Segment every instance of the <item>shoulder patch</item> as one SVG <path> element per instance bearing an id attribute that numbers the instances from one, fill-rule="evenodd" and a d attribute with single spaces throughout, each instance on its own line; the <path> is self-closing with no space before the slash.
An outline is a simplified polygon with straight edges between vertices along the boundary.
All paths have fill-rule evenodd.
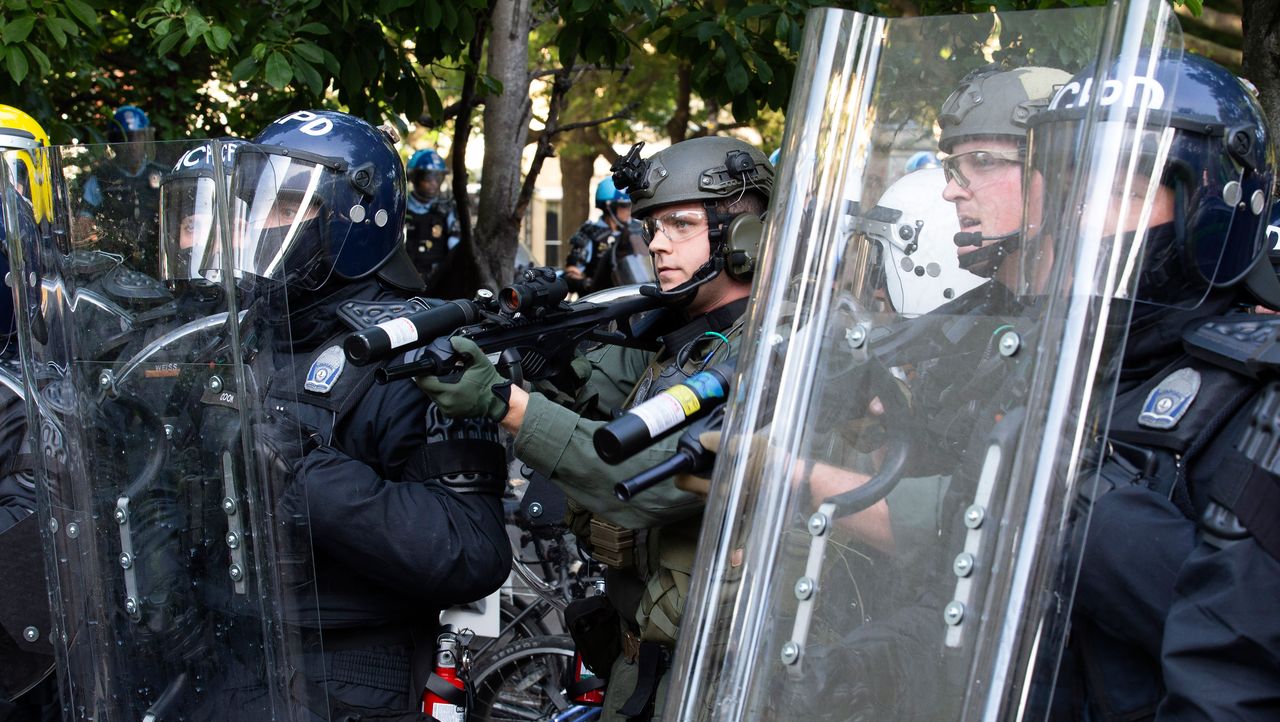
<path id="1" fill-rule="evenodd" d="M 328 394 L 341 375 L 345 367 L 346 358 L 340 346 L 334 345 L 324 350 L 313 362 L 309 368 L 304 386 L 305 390 L 323 394 Z"/>
<path id="2" fill-rule="evenodd" d="M 1139 416 L 1138 425 L 1148 428 L 1166 430 L 1176 427 L 1198 394 L 1201 384 L 1201 374 L 1193 368 L 1182 368 L 1165 377 L 1147 396 Z"/>

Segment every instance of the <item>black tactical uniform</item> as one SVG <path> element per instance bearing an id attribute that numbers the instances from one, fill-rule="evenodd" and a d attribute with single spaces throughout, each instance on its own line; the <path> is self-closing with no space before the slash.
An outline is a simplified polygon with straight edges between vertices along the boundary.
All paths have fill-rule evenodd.
<path id="1" fill-rule="evenodd" d="M 430 292 L 448 270 L 450 253 L 457 243 L 458 227 L 452 200 L 438 197 L 425 201 L 419 200 L 411 194 L 408 198 L 405 221 L 406 247 L 410 257 Z"/>
<path id="2" fill-rule="evenodd" d="M 1280 562 L 1238 520 L 1244 485 L 1254 478 L 1255 492 L 1274 498 L 1276 476 L 1241 451 L 1267 448 L 1260 434 L 1246 440 L 1255 413 L 1275 423 L 1266 385 L 1239 372 L 1244 360 L 1216 355 L 1202 340 L 1220 340 L 1240 348 L 1276 328 L 1269 318 L 1241 313 L 1218 315 L 1231 309 L 1233 296 L 1221 293 L 1193 312 L 1169 314 L 1131 332 L 1108 437 L 1111 454 L 1103 462 L 1099 488 L 1082 501 L 1093 508 L 1078 588 L 1072 644 L 1064 672 L 1072 682 L 1059 688 L 1058 713 L 1079 719 L 1087 713 L 1097 720 L 1169 718 L 1224 719 L 1236 714 L 1280 713 L 1280 660 L 1272 643 L 1280 639 L 1280 623 L 1250 611 L 1252 601 L 1280 591 Z M 1169 428 L 1160 428 L 1150 420 L 1161 408 L 1188 398 L 1187 380 L 1195 387 L 1183 412 Z M 1219 683 L 1228 674 L 1232 684 Z"/>
<path id="3" fill-rule="evenodd" d="M 372 382 L 373 366 L 344 368 L 330 390 L 318 391 L 307 381 L 318 359 L 326 353 L 340 355 L 340 343 L 354 328 L 342 318 L 373 318 L 368 301 L 384 302 L 379 308 L 405 309 L 402 299 L 371 280 L 340 288 L 288 320 L 292 345 L 262 350 L 274 357 L 260 368 L 275 368 L 275 376 L 265 381 L 268 405 L 316 431 L 316 445 L 300 462 L 295 478 L 283 492 L 282 515 L 304 521 L 314 555 L 314 589 L 320 605 L 290 610 L 295 631 L 314 653 L 306 673 L 310 682 L 327 686 L 330 695 L 353 707 L 407 710 L 418 704 L 410 690 L 421 690 L 429 672 L 440 610 L 486 596 L 501 584 L 510 570 L 510 547 L 505 534 L 499 493 L 458 493 L 481 485 L 501 489 L 505 481 L 505 456 L 494 422 L 444 419 L 410 380 L 381 385 Z M 298 599 L 313 599 L 306 588 Z"/>
<path id="4" fill-rule="evenodd" d="M 13 390 L 21 384 L 20 370 L 15 359 L 6 356 L 0 374 L 5 377 L 0 383 L 0 574 L 6 581 L 7 588 L 0 596 L 0 722 L 21 722 L 58 719 L 56 679 L 53 674 L 53 649 L 49 639 L 51 631 L 43 562 L 37 525 L 34 467 L 26 437 L 26 407 L 24 398 Z M 6 699 L 6 694 L 13 694 L 15 699 Z"/>

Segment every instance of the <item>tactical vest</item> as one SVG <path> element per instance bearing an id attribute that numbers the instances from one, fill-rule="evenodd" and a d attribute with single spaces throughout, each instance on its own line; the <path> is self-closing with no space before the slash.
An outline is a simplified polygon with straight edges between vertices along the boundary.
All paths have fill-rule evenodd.
<path id="1" fill-rule="evenodd" d="M 594 556 L 611 569 L 606 586 L 610 599 L 626 619 L 631 620 L 639 627 L 639 640 L 670 645 L 675 644 L 687 596 L 702 516 L 697 515 L 660 527 L 637 530 L 626 529 L 593 515 L 589 523 L 589 537 Z M 734 354 L 744 327 L 740 319 L 722 333 L 708 333 L 698 337 L 668 357 L 655 358 L 644 372 L 623 408 L 629 409 L 684 381 L 699 370 L 721 363 Z"/>
<path id="2" fill-rule="evenodd" d="M 1245 315 L 1201 319 L 1183 332 L 1186 353 L 1140 386 L 1115 398 L 1105 455 L 1099 467 L 1097 485 L 1083 484 L 1076 502 L 1077 512 L 1089 508 L 1105 495 L 1125 487 L 1139 486 L 1168 499 L 1189 520 L 1196 521 L 1200 540 L 1220 547 L 1251 535 L 1274 556 L 1279 552 L 1264 541 L 1280 532 L 1280 468 L 1275 467 L 1275 419 L 1280 407 L 1280 385 L 1263 386 L 1258 377 L 1280 370 L 1272 339 L 1280 328 L 1280 318 Z M 1151 719 L 1164 693 L 1159 663 L 1107 634 L 1095 632 L 1093 619 L 1078 619 L 1073 632 L 1077 661 L 1090 686 L 1091 712 L 1101 720 Z M 1088 544 L 1105 544 L 1109 540 L 1098 538 Z"/>
<path id="3" fill-rule="evenodd" d="M 412 261 L 419 272 L 425 279 L 429 276 L 438 263 L 445 259 L 449 252 L 448 242 L 450 234 L 450 217 L 452 209 L 449 203 L 437 199 L 425 205 L 425 210 L 421 213 L 410 210 L 406 215 L 406 248 Z"/>
<path id="4" fill-rule="evenodd" d="M 358 407 L 374 385 L 374 373 L 378 368 L 407 359 L 357 366 L 347 363 L 341 345 L 350 332 L 345 331 L 327 340 L 310 353 L 289 355 L 267 383 L 266 398 L 268 409 L 283 409 L 313 434 L 318 443 L 333 445 L 335 433 Z M 444 416 L 434 404 L 429 404 L 423 422 L 427 437 L 425 478 L 414 481 L 438 480 L 450 487 L 462 490 L 471 488 L 479 479 L 506 479 L 506 451 L 500 440 L 497 423 L 486 419 L 451 419 Z M 422 306 L 408 301 L 368 301 L 355 300 L 344 303 L 338 313 L 351 330 L 360 330 L 384 321 L 421 310 Z M 282 498 L 293 479 L 276 477 L 270 480 L 277 498 Z M 300 541 L 309 538 L 300 527 L 306 520 L 298 518 L 288 535 Z M 310 564 L 300 564 L 300 568 L 310 569 Z M 381 470 L 386 475 L 393 470 Z"/>

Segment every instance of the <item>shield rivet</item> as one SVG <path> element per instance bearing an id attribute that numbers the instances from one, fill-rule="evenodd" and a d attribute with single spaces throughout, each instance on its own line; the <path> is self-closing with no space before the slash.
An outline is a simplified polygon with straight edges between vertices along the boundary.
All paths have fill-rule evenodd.
<path id="1" fill-rule="evenodd" d="M 1006 357 L 1013 356 L 1018 350 L 1020 346 L 1020 337 L 1015 331 L 1008 331 L 1002 335 L 999 341 L 999 353 Z"/>
<path id="2" fill-rule="evenodd" d="M 952 601 L 945 606 L 944 611 L 944 621 L 950 626 L 957 626 L 962 622 L 965 611 L 964 605 L 958 601 Z"/>
<path id="3" fill-rule="evenodd" d="M 813 595 L 815 590 L 815 585 L 813 580 L 807 576 L 799 578 L 794 586 L 794 591 L 796 598 L 802 601 L 810 599 Z"/>
<path id="4" fill-rule="evenodd" d="M 953 570 L 956 576 L 961 577 L 968 577 L 972 572 L 975 565 L 975 560 L 972 554 L 965 552 L 961 552 L 955 559 L 953 563 Z"/>
<path id="5" fill-rule="evenodd" d="M 800 654 L 800 647 L 795 641 L 788 641 L 782 645 L 780 656 L 782 663 L 789 665 L 793 665 L 799 660 Z"/>
<path id="6" fill-rule="evenodd" d="M 964 514 L 964 520 L 965 526 L 971 529 L 977 529 L 981 526 L 985 518 L 985 509 L 981 506 L 975 504 L 967 508 Z"/>
<path id="7" fill-rule="evenodd" d="M 826 515 L 820 512 L 817 512 L 809 517 L 807 526 L 808 530 L 812 536 L 820 536 L 826 532 L 828 524 L 828 520 Z"/>
<path id="8" fill-rule="evenodd" d="M 40 637 L 40 632 L 35 626 L 27 626 L 23 632 L 23 637 L 27 642 L 32 643 L 36 642 Z"/>

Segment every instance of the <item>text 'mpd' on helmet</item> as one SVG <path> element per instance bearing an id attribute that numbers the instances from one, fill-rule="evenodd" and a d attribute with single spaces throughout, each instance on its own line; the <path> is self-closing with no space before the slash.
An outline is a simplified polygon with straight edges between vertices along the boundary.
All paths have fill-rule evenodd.
<path id="1" fill-rule="evenodd" d="M 1212 60 L 1175 49 L 1154 50 L 1135 67 L 1112 65 L 1099 78 L 1092 67 L 1080 73 L 1058 91 L 1047 111 L 1032 120 L 1030 165 L 1045 174 L 1061 172 L 1082 161 L 1070 150 L 1091 119 L 1085 109 L 1091 96 L 1098 96 L 1105 111 L 1140 96 L 1168 124 L 1158 132 L 1128 133 L 1125 144 L 1111 149 L 1128 162 L 1128 173 L 1136 179 L 1099 219 L 1109 219 L 1103 234 L 1133 235 L 1143 244 L 1143 252 L 1128 271 L 1137 275 L 1135 319 L 1165 308 L 1194 308 L 1214 289 L 1244 286 L 1262 303 L 1280 309 L 1280 285 L 1267 260 L 1267 231 L 1276 178 L 1276 150 L 1274 137 L 1252 88 Z M 1066 211 L 1066 197 L 1045 194 L 1043 214 L 1047 217 Z M 1105 122 L 1136 127 L 1141 119 L 1112 110 Z"/>
<path id="2" fill-rule="evenodd" d="M 233 252 L 237 272 L 285 282 L 291 287 L 314 291 L 334 277 L 345 280 L 361 279 L 392 265 L 402 254 L 402 235 L 405 207 L 405 170 L 387 134 L 365 121 L 341 112 L 316 110 L 294 112 L 273 122 L 237 153 L 233 178 Z"/>
<path id="3" fill-rule="evenodd" d="M 217 216 L 218 191 L 215 185 L 221 177 L 223 197 L 230 200 L 230 185 L 236 151 L 248 142 L 240 139 L 226 138 L 192 148 L 181 155 L 171 170 L 160 180 L 160 280 L 172 283 L 191 280 L 218 281 L 220 268 Z"/>
<path id="4" fill-rule="evenodd" d="M 767 205 L 771 197 L 774 183 L 774 169 L 761 150 L 736 138 L 709 136 L 683 141 L 658 152 L 646 159 L 639 158 L 643 143 L 638 143 L 612 167 L 614 184 L 631 196 L 633 217 L 643 219 L 667 205 L 700 202 L 707 211 L 711 257 L 686 283 L 666 293 L 682 294 L 711 280 L 723 270 L 739 280 L 748 280 L 755 271 L 760 233 L 760 218 L 731 208 L 752 191 Z"/>
<path id="5" fill-rule="evenodd" d="M 945 144 L 953 153 L 961 138 L 1027 139 L 1027 157 L 1036 157 L 1037 110 L 1053 92 L 1020 91 L 1014 109 L 1036 96 L 1023 118 L 1000 112 L 958 135 L 996 105 L 988 92 L 964 116 L 946 101 L 994 59 L 1006 70 L 1051 66 L 1062 85 L 1086 68 L 1129 67 L 1145 82 L 1151 78 L 1141 59 L 1182 48 L 1178 21 L 1167 4 L 1119 1 L 1109 6 L 885 19 L 845 10 L 817 9 L 809 13 L 782 145 L 786 172 L 776 177 L 731 394 L 682 619 L 664 720 L 738 722 L 784 719 L 894 721 L 1044 719 L 1053 706 L 1054 674 L 1062 652 L 1079 563 L 1073 554 L 1088 511 L 1073 512 L 1074 500 L 1097 479 L 1087 460 L 1099 451 L 1120 364 L 1123 322 L 1136 277 L 1123 271 L 1139 255 L 1136 240 L 1104 232 L 1113 200 L 1137 189 L 1134 206 L 1149 211 L 1141 157 L 1124 152 L 1147 135 L 1172 138 L 1167 120 L 1143 92 L 1094 94 L 1083 105 L 1069 168 L 1043 173 L 1019 153 L 973 157 L 964 170 L 1002 177 L 977 196 L 939 203 L 940 188 L 904 173 L 904 163 L 933 129 L 952 130 Z M 1002 273 L 968 287 L 943 281 L 942 257 L 957 258 L 946 204 L 959 222 L 997 208 L 1023 242 Z M 673 174 L 652 188 L 650 204 L 675 185 Z M 635 212 L 646 212 L 634 186 Z"/>

